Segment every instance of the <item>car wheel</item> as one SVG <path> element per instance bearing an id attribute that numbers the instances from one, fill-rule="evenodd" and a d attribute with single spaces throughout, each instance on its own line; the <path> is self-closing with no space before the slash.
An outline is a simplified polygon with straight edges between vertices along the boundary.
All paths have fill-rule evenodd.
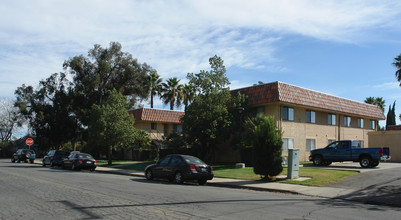
<path id="1" fill-rule="evenodd" d="M 360 159 L 360 164 L 362 168 L 368 168 L 371 163 L 371 159 L 369 157 L 365 156 Z"/>
<path id="2" fill-rule="evenodd" d="M 313 164 L 316 166 L 321 166 L 323 164 L 323 160 L 322 156 L 318 155 L 317 155 L 313 157 Z"/>
<path id="3" fill-rule="evenodd" d="M 22 161 L 19 159 L 17 159 L 17 163 L 20 163 Z"/>
<path id="4" fill-rule="evenodd" d="M 90 170 L 91 172 L 95 171 L 95 168 L 91 168 Z"/>
<path id="5" fill-rule="evenodd" d="M 177 172 L 175 175 L 175 179 L 174 177 L 175 183 L 180 184 L 182 184 L 184 182 L 183 177 L 181 173 L 182 172 Z"/>
<path id="6" fill-rule="evenodd" d="M 30 163 L 33 164 L 34 162 L 34 160 L 30 160 Z"/>
<path id="7" fill-rule="evenodd" d="M 147 170 L 145 174 L 145 176 L 147 180 L 152 180 L 153 179 L 153 175 L 151 170 Z"/>
<path id="8" fill-rule="evenodd" d="M 207 181 L 206 179 L 200 179 L 199 181 L 198 179 L 198 184 L 201 185 L 205 185 Z"/>

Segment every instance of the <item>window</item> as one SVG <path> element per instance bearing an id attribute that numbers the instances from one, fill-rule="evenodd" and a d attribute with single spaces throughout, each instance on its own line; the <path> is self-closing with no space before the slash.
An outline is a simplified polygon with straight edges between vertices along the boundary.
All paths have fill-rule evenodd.
<path id="1" fill-rule="evenodd" d="M 328 144 L 330 144 L 336 141 L 335 139 L 329 139 L 328 142 Z"/>
<path id="2" fill-rule="evenodd" d="M 344 116 L 344 126 L 346 127 L 350 127 L 351 125 L 351 117 L 347 116 Z"/>
<path id="3" fill-rule="evenodd" d="M 362 118 L 358 118 L 358 128 L 363 128 L 364 126 L 364 120 Z"/>
<path id="4" fill-rule="evenodd" d="M 294 109 L 289 107 L 283 107 L 283 117 L 282 115 L 283 120 L 292 121 L 294 120 Z"/>
<path id="5" fill-rule="evenodd" d="M 306 113 L 306 122 L 309 123 L 315 123 L 315 112 L 313 111 L 307 110 Z"/>
<path id="6" fill-rule="evenodd" d="M 157 130 L 157 124 L 155 123 L 151 123 L 151 129 L 153 130 Z"/>
<path id="7" fill-rule="evenodd" d="M 340 144 L 340 142 L 336 141 L 330 144 L 325 148 L 329 149 L 338 149 L 338 148 Z"/>
<path id="8" fill-rule="evenodd" d="M 328 125 L 336 125 L 336 115 L 334 114 L 330 114 L 329 112 L 328 117 Z"/>
<path id="9" fill-rule="evenodd" d="M 364 148 L 364 141 L 352 141 L 352 148 Z"/>
<path id="10" fill-rule="evenodd" d="M 294 141 L 294 139 L 288 138 L 283 138 L 283 152 L 288 152 L 288 149 L 293 149 Z"/>
<path id="11" fill-rule="evenodd" d="M 256 115 L 258 115 L 263 114 L 264 116 L 264 107 L 257 107 L 256 110 Z"/>
<path id="12" fill-rule="evenodd" d="M 160 166 L 165 166 L 169 163 L 171 156 L 166 156 L 166 157 L 160 160 L 159 163 Z"/>
<path id="13" fill-rule="evenodd" d="M 313 150 L 316 149 L 315 146 L 315 139 L 306 139 L 306 151 L 308 152 Z"/>
<path id="14" fill-rule="evenodd" d="M 375 121 L 374 120 L 370 120 L 370 129 L 375 129 Z"/>

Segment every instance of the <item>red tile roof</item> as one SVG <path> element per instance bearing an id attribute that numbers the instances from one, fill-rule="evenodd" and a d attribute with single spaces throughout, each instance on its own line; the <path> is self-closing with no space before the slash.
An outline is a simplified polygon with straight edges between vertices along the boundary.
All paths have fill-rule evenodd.
<path id="1" fill-rule="evenodd" d="M 401 130 L 401 125 L 387 125 L 386 128 L 386 130 Z"/>
<path id="2" fill-rule="evenodd" d="M 307 107 L 311 107 L 329 111 L 340 112 L 346 114 L 350 114 L 368 117 L 384 121 L 385 117 L 380 107 L 375 105 L 368 104 L 334 96 L 299 87 L 279 82 L 270 83 L 230 91 L 234 94 L 238 92 L 248 95 L 248 104 L 252 106 L 262 104 L 278 102 L 300 105 Z"/>
<path id="3" fill-rule="evenodd" d="M 185 113 L 181 111 L 164 110 L 160 109 L 144 108 L 141 108 L 130 111 L 129 112 L 129 113 L 134 115 L 135 121 L 146 121 L 155 122 L 174 123 L 181 123 L 180 120 L 184 115 Z"/>

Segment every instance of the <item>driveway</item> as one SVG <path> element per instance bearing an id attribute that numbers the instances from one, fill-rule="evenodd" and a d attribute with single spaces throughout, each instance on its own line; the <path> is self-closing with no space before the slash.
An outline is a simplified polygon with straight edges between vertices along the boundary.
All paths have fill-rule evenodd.
<path id="1" fill-rule="evenodd" d="M 335 163 L 332 168 L 340 169 L 343 165 L 345 170 L 360 170 L 361 174 L 354 175 L 347 178 L 341 182 L 336 184 L 328 185 L 330 187 L 348 189 L 354 190 L 354 192 L 340 197 L 340 198 L 358 201 L 373 204 L 384 204 L 401 207 L 401 163 L 381 163 L 377 168 L 369 169 L 358 168 L 359 163 Z"/>

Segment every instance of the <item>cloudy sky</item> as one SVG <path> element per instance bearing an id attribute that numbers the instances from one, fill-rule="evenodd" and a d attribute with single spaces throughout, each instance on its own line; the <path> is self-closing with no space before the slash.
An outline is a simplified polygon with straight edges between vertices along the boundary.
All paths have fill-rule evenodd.
<path id="1" fill-rule="evenodd" d="M 0 98 L 13 98 L 15 89 L 23 84 L 37 86 L 39 80 L 47 78 L 50 74 L 63 71 L 61 64 L 70 57 L 87 53 L 95 43 L 107 48 L 111 41 L 121 42 L 124 51 L 131 53 L 141 63 L 145 62 L 157 70 L 164 80 L 176 76 L 185 82 L 186 73 L 209 69 L 208 58 L 216 54 L 224 59 L 232 89 L 249 86 L 259 81 L 268 82 L 279 81 L 330 94 L 362 102 L 366 97 L 375 96 L 383 97 L 386 101 L 386 115 L 389 104 L 397 100 L 396 109 L 397 117 L 401 112 L 401 88 L 395 77 L 395 69 L 392 65 L 394 58 L 401 53 L 401 1 L 341 0 L 312 1 L 308 0 L 289 1 L 285 0 L 248 0 L 244 1 L 228 0 L 171 1 L 119 0 L 1 0 L 0 8 Z M 157 102 L 158 108 L 169 108 Z"/>

